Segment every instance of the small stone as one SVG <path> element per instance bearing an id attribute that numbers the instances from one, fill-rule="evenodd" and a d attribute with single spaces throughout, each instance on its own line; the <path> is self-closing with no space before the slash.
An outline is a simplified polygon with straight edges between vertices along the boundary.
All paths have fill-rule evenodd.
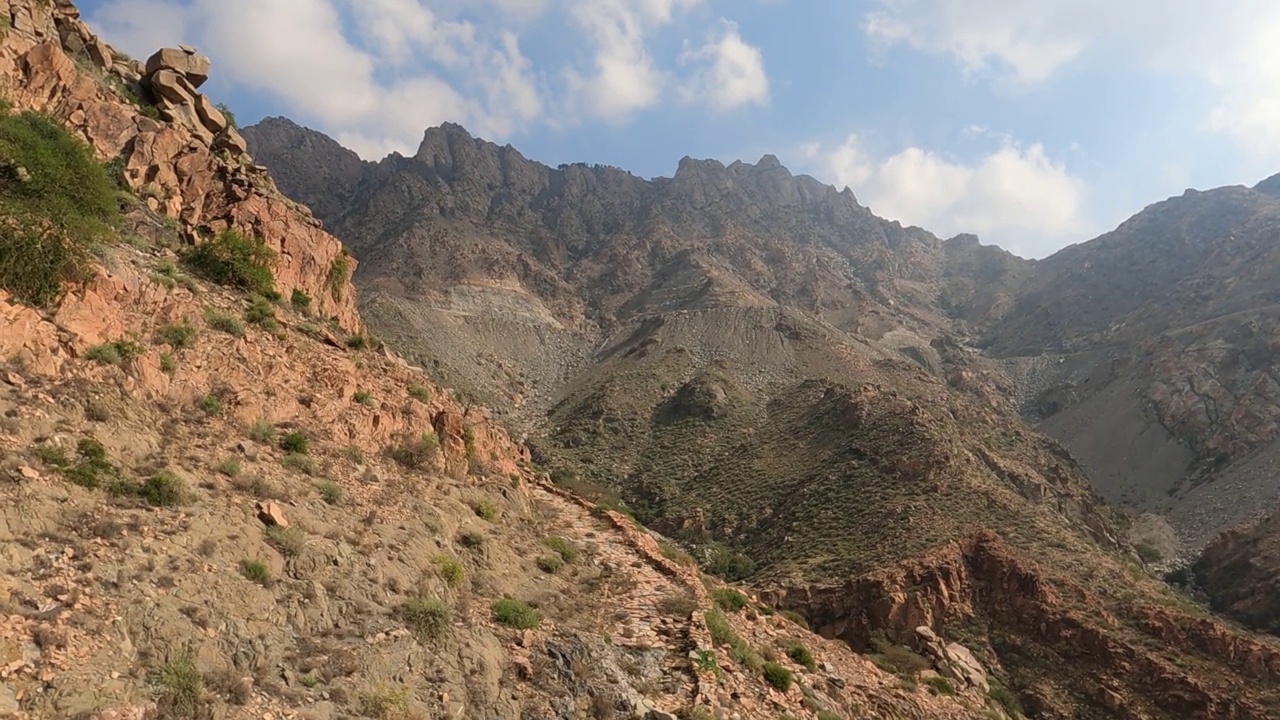
<path id="1" fill-rule="evenodd" d="M 13 372 L 9 372 L 5 374 L 5 381 L 10 385 L 19 388 L 25 387 L 25 382 L 21 376 Z"/>
<path id="2" fill-rule="evenodd" d="M 17 697 L 12 689 L 7 684 L 0 684 L 0 718 L 16 717 L 20 709 Z"/>
<path id="3" fill-rule="evenodd" d="M 40 471 L 25 465 L 18 467 L 19 474 L 24 478 L 30 480 L 35 480 L 41 477 Z"/>

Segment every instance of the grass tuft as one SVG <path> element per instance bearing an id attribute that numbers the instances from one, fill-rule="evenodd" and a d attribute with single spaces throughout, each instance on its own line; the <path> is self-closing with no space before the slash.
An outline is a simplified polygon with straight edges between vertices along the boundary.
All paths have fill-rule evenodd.
<path id="1" fill-rule="evenodd" d="M 538 611 L 526 603 L 510 598 L 503 598 L 494 602 L 491 609 L 494 621 L 506 626 L 517 629 L 532 629 L 540 623 L 540 617 Z"/>

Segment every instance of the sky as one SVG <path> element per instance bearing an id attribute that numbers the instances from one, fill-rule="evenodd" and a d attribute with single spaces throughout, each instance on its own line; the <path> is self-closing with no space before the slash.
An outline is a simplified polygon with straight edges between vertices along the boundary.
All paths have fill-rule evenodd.
<path id="1" fill-rule="evenodd" d="M 878 214 L 947 237 L 967 231 L 1024 257 L 1040 257 L 1107 231 L 1145 206 L 1190 189 L 1254 183 L 1280 170 L 1280 4 L 1272 0 L 840 0 L 80 0 L 85 19 L 110 43 L 142 60 L 162 45 L 191 44 L 213 59 L 213 76 L 202 90 L 231 107 L 242 125 L 279 114 L 330 135 L 368 159 L 415 151 L 425 129 L 449 120 L 546 164 L 585 162 L 618 166 L 644 177 L 671 176 L 681 156 L 751 162 L 774 153 L 792 170 L 846 188 Z"/>

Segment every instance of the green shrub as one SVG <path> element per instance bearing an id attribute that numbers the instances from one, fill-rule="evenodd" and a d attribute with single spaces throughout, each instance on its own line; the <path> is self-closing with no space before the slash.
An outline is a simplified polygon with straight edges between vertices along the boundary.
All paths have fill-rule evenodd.
<path id="1" fill-rule="evenodd" d="M 353 401 L 359 404 L 372 407 L 373 403 L 371 395 L 368 391 L 360 390 L 353 393 Z"/>
<path id="2" fill-rule="evenodd" d="M 1134 545 L 1134 548 L 1142 562 L 1145 564 L 1151 564 L 1160 562 L 1164 557 L 1163 553 L 1156 547 L 1149 543 L 1141 542 Z"/>
<path id="3" fill-rule="evenodd" d="M 989 690 L 987 696 L 988 701 L 1001 709 L 1010 717 L 1017 718 L 1023 715 L 1022 707 L 1016 695 L 997 679 L 989 678 Z"/>
<path id="4" fill-rule="evenodd" d="M 769 662 L 764 664 L 762 671 L 764 677 L 767 682 L 775 688 L 785 693 L 789 690 L 793 680 L 793 674 L 790 670 L 783 666 L 773 662 Z"/>
<path id="5" fill-rule="evenodd" d="M 266 528 L 266 538 L 268 543 L 274 547 L 283 555 L 287 557 L 294 557 L 301 554 L 307 543 L 306 534 L 298 527 L 285 527 L 277 525 L 273 525 Z"/>
<path id="6" fill-rule="evenodd" d="M 401 606 L 400 613 L 405 622 L 418 638 L 423 643 L 440 639 L 446 635 L 449 629 L 451 621 L 451 613 L 449 607 L 441 600 L 433 598 L 415 597 L 408 600 Z"/>
<path id="7" fill-rule="evenodd" d="M 0 114 L 0 219 L 0 286 L 20 301 L 35 306 L 50 306 L 62 296 L 64 283 L 85 281 L 89 275 L 91 246 L 107 239 L 119 216 L 115 184 L 103 165 L 97 162 L 91 149 L 52 120 L 30 111 L 17 114 Z"/>
<path id="8" fill-rule="evenodd" d="M 408 386 L 408 392 L 410 396 L 424 403 L 429 402 L 431 398 L 431 394 L 428 388 L 424 386 L 416 384 Z"/>
<path id="9" fill-rule="evenodd" d="M 708 572 L 730 582 L 738 582 L 746 579 L 755 571 L 755 562 L 746 556 L 721 545 L 715 545 L 711 550 L 708 556 L 706 567 Z"/>
<path id="10" fill-rule="evenodd" d="M 698 607 L 697 600 L 689 593 L 673 593 L 663 597 L 657 604 L 658 611 L 664 615 L 684 620 L 688 618 Z"/>
<path id="11" fill-rule="evenodd" d="M 261 418 L 253 422 L 250 428 L 249 433 L 250 438 L 256 442 L 264 444 L 274 444 L 276 437 L 276 427 L 271 423 Z"/>
<path id="12" fill-rule="evenodd" d="M 240 459 L 232 457 L 224 460 L 217 466 L 217 470 L 221 474 L 231 478 L 235 478 L 240 474 L 242 467 Z"/>
<path id="13" fill-rule="evenodd" d="M 562 568 L 564 564 L 563 560 L 558 555 L 544 555 L 538 557 L 536 561 L 537 567 L 544 572 L 551 574 L 558 572 Z"/>
<path id="14" fill-rule="evenodd" d="M 488 500 L 483 500 L 473 504 L 473 510 L 477 516 L 484 520 L 492 522 L 499 516 L 499 509 L 496 504 Z"/>
<path id="15" fill-rule="evenodd" d="M 405 687 L 394 687 L 381 684 L 372 690 L 362 693 L 359 697 L 359 709 L 362 716 L 376 720 L 410 720 L 409 709 L 410 690 Z"/>
<path id="16" fill-rule="evenodd" d="M 307 293 L 295 287 L 291 292 L 290 301 L 291 306 L 298 312 L 303 313 L 309 311 L 312 303 L 312 299 Z"/>
<path id="17" fill-rule="evenodd" d="M 510 598 L 503 598 L 494 602 L 492 606 L 492 614 L 494 621 L 515 629 L 531 629 L 537 626 L 540 621 L 539 613 L 526 603 Z"/>
<path id="18" fill-rule="evenodd" d="M 717 607 L 705 612 L 704 618 L 713 642 L 722 645 L 731 645 L 738 639 L 723 613 Z"/>
<path id="19" fill-rule="evenodd" d="M 798 664 L 804 667 L 811 672 L 815 670 L 816 666 L 815 659 L 809 649 L 799 641 L 790 641 L 786 647 L 788 656 Z"/>
<path id="20" fill-rule="evenodd" d="M 373 346 L 369 337 L 359 334 L 348 337 L 345 343 L 348 348 L 355 350 L 361 350 L 368 349 Z"/>
<path id="21" fill-rule="evenodd" d="M 37 445 L 32 448 L 32 452 L 45 466 L 55 469 L 61 469 L 70 466 L 71 461 L 64 449 L 60 447 L 49 445 Z"/>
<path id="22" fill-rule="evenodd" d="M 419 438 L 407 442 L 390 450 L 389 454 L 392 459 L 404 466 L 411 469 L 421 469 L 439 452 L 440 444 L 438 436 L 433 432 L 424 432 Z"/>
<path id="23" fill-rule="evenodd" d="M 198 336 L 198 329 L 187 321 L 181 323 L 165 325 L 156 331 L 153 340 L 159 344 L 166 344 L 175 349 L 191 347 Z"/>
<path id="24" fill-rule="evenodd" d="M 245 311 L 245 320 L 251 324 L 257 325 L 269 330 L 277 329 L 278 325 L 275 313 L 275 306 L 266 298 L 256 294 L 249 299 L 249 303 Z"/>
<path id="25" fill-rule="evenodd" d="M 263 294 L 274 290 L 274 282 L 270 267 L 275 258 L 275 253 L 258 237 L 248 238 L 233 230 L 227 229 L 214 238 L 203 240 L 187 253 L 184 261 L 195 273 L 213 282 L 249 292 Z"/>
<path id="26" fill-rule="evenodd" d="M 341 487 L 335 482 L 329 480 L 325 480 L 317 483 L 317 489 L 323 499 L 327 504 L 336 506 L 341 504 L 344 498 L 344 493 Z"/>
<path id="27" fill-rule="evenodd" d="M 246 559 L 241 561 L 241 571 L 244 576 L 254 582 L 261 584 L 265 584 L 270 578 L 270 569 L 266 564 L 258 560 L 250 559 Z"/>
<path id="28" fill-rule="evenodd" d="M 320 469 L 315 459 L 309 456 L 298 453 L 289 453 L 280 459 L 281 465 L 289 469 L 314 477 L 320 475 Z"/>
<path id="29" fill-rule="evenodd" d="M 123 340 L 118 340 L 87 348 L 84 358 L 106 365 L 117 365 L 130 360 L 141 354 L 145 350 L 142 346 L 131 341 Z"/>
<path id="30" fill-rule="evenodd" d="M 935 695 L 942 695 L 951 696 L 955 695 L 955 690 L 949 679 L 939 676 L 934 676 L 926 679 L 925 683 L 931 693 Z"/>
<path id="31" fill-rule="evenodd" d="M 244 326 L 238 319 L 231 315 L 208 307 L 204 312 L 205 322 L 211 329 L 229 334 L 236 337 L 242 337 L 245 332 Z"/>
<path id="32" fill-rule="evenodd" d="M 215 415 L 221 413 L 223 409 L 223 405 L 221 399 L 215 395 L 211 394 L 206 394 L 199 399 L 197 403 L 200 409 L 209 415 Z"/>
<path id="33" fill-rule="evenodd" d="M 349 252 L 344 247 L 341 252 L 336 256 L 332 262 L 326 277 L 326 286 L 334 300 L 341 301 L 343 289 L 351 273 Z"/>
<path id="34" fill-rule="evenodd" d="M 542 539 L 542 544 L 546 547 L 556 552 L 565 563 L 573 563 L 577 558 L 579 554 L 578 548 L 570 541 L 565 538 L 557 536 L 549 536 Z"/>
<path id="35" fill-rule="evenodd" d="M 721 588 L 712 591 L 712 597 L 717 606 L 729 612 L 737 612 L 743 609 L 747 603 L 747 598 L 741 593 L 731 589 L 725 588 Z"/>
<path id="36" fill-rule="evenodd" d="M 432 559 L 437 568 L 437 571 L 448 587 L 456 587 L 460 585 L 464 578 L 464 570 L 462 564 L 456 560 L 446 555 L 438 555 Z"/>
<path id="37" fill-rule="evenodd" d="M 287 434 L 280 439 L 280 448 L 286 452 L 302 454 L 306 454 L 309 449 L 309 443 L 308 439 L 303 433 L 295 431 Z"/>
<path id="38" fill-rule="evenodd" d="M 156 473 L 141 483 L 123 480 L 115 481 L 109 488 L 111 494 L 120 497 L 136 497 L 153 506 L 160 507 L 174 506 L 186 503 L 190 496 L 184 481 L 172 472 L 167 470 Z"/>
<path id="39" fill-rule="evenodd" d="M 159 366 L 162 373 L 171 374 L 176 371 L 176 362 L 172 354 L 165 352 L 161 352 L 159 356 Z"/>
<path id="40" fill-rule="evenodd" d="M 218 103 L 214 106 L 223 116 L 226 121 L 229 128 L 236 129 L 238 128 L 237 120 L 235 115 L 227 105 L 223 103 Z"/>
<path id="41" fill-rule="evenodd" d="M 871 645 L 876 654 L 872 656 L 872 661 L 883 670 L 905 676 L 913 676 L 932 667 L 931 661 L 905 646 L 896 645 L 890 642 L 881 634 L 876 633 L 871 636 Z"/>
<path id="42" fill-rule="evenodd" d="M 158 689 L 157 706 L 161 717 L 187 720 L 199 717 L 199 713 L 205 708 L 203 679 L 190 654 L 184 653 L 173 658 L 156 673 L 153 680 Z"/>

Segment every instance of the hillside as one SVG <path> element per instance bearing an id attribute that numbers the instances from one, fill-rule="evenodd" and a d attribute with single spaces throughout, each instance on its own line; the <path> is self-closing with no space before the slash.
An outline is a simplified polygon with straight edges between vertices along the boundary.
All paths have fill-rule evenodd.
<path id="1" fill-rule="evenodd" d="M 12 0 L 0 46 L 0 218 L 0 492 L 5 510 L 0 518 L 0 718 L 132 718 L 597 718 L 970 718 L 1010 717 L 1014 703 L 958 645 L 883 646 L 872 658 L 812 633 L 760 601 L 700 575 L 679 552 L 624 517 L 552 487 L 486 411 L 468 406 L 365 334 L 349 275 L 356 264 L 306 209 L 282 196 L 199 86 L 210 72 L 209 61 L 188 48 L 164 48 L 144 64 L 125 58 L 93 35 L 70 3 Z"/>
<path id="2" fill-rule="evenodd" d="M 474 400 L 495 404 L 496 418 L 528 439 L 534 463 L 548 468 L 558 484 L 612 506 L 626 505 L 640 521 L 687 546 L 707 569 L 737 579 L 862 652 L 916 643 L 922 626 L 968 648 L 1010 688 L 1026 712 L 1036 717 L 1266 717 L 1272 713 L 1273 644 L 1227 627 L 1141 566 L 1130 547 L 1129 520 L 1095 495 L 1082 468 L 1059 444 L 1025 425 L 1018 411 L 1038 397 L 1030 380 L 1052 376 L 1053 355 L 1021 361 L 984 357 L 969 341 L 1007 317 L 1039 268 L 965 235 L 948 241 L 877 218 L 851 195 L 789 172 L 768 155 L 755 165 L 683 159 L 671 178 L 640 179 L 619 169 L 580 165 L 549 168 L 450 125 L 428 130 L 417 153 L 357 166 L 333 141 L 279 118 L 244 131 L 258 159 L 298 184 L 281 186 L 299 200 L 336 209 L 320 217 L 362 261 L 355 275 L 363 315 L 374 333 Z M 339 195 L 308 178 L 358 171 Z M 1261 659 L 1244 670 L 1223 659 L 1242 652 Z"/>

